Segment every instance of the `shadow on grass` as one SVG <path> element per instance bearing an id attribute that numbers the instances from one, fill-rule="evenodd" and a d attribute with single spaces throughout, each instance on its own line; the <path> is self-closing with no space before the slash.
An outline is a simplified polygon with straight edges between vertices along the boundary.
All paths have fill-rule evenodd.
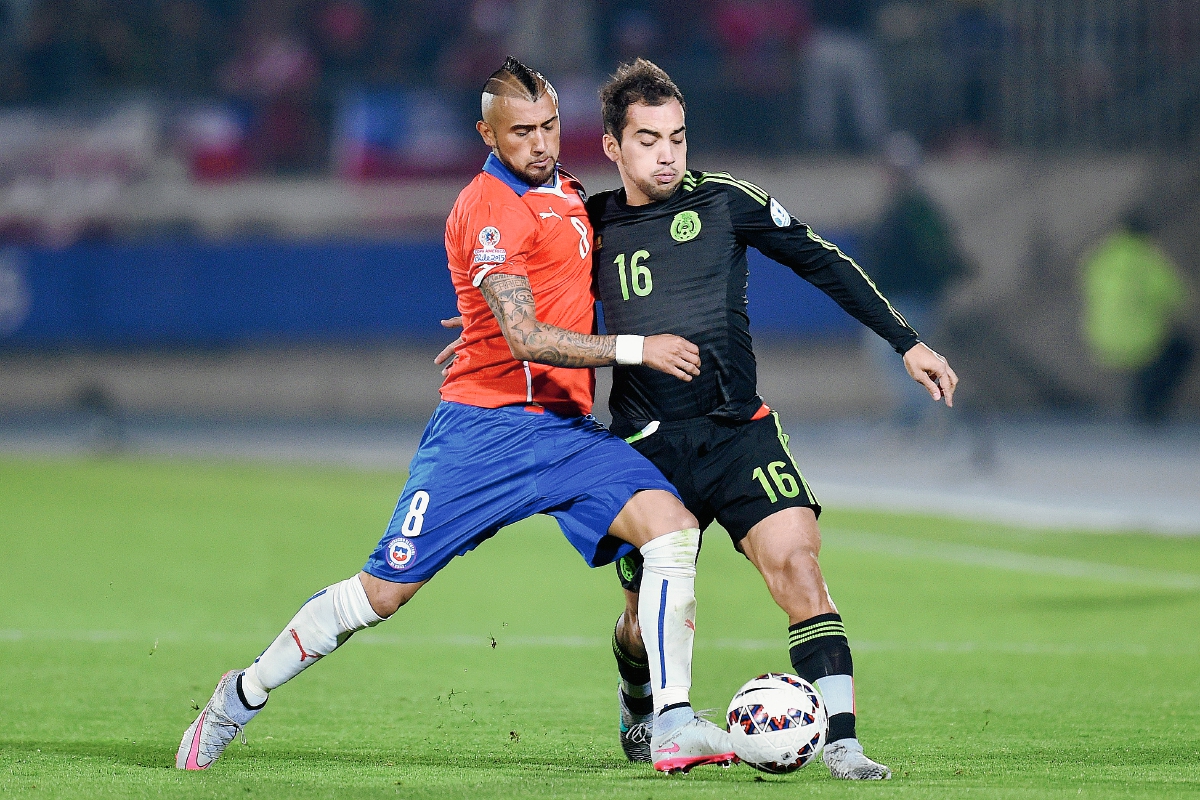
<path id="1" fill-rule="evenodd" d="M 114 742 L 70 741 L 26 741 L 0 740 L 0 748 L 10 755 L 25 754 L 31 757 L 68 756 L 94 758 L 128 766 L 165 769 L 174 768 L 175 749 L 166 750 L 161 744 L 152 741 L 142 742 L 126 741 Z"/>
<path id="2" fill-rule="evenodd" d="M 351 750 L 256 748 L 252 745 L 248 754 L 236 742 L 230 747 L 240 749 L 239 756 L 227 761 L 230 770 L 242 771 L 246 768 L 280 770 L 293 774 L 301 770 L 324 772 L 331 769 L 450 770 L 460 774 L 474 771 L 507 774 L 526 780 L 539 777 L 591 776 L 600 773 L 620 773 L 620 778 L 635 780 L 663 780 L 646 764 L 632 764 L 619 757 L 555 756 L 526 755 L 510 750 L 506 752 L 453 754 L 397 749 L 369 753 Z M 22 754 L 32 759 L 60 756 L 96 759 L 122 766 L 161 770 L 175 770 L 175 745 L 155 742 L 26 741 L 0 740 L 0 748 L 10 757 L 23 761 Z M 713 767 L 703 767 L 690 772 L 687 779 L 702 782 L 720 778 L 727 770 Z"/>

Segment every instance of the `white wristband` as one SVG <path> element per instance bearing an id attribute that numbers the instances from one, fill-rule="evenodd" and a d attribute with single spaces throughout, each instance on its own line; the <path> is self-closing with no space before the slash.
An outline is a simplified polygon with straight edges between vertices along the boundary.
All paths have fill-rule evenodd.
<path id="1" fill-rule="evenodd" d="M 642 361 L 644 337 L 637 335 L 617 335 L 615 349 L 615 359 L 617 365 L 641 365 Z"/>

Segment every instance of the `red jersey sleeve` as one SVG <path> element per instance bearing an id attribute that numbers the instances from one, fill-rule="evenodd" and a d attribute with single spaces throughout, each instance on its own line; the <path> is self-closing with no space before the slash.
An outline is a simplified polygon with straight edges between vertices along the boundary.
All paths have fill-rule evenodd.
<path id="1" fill-rule="evenodd" d="M 472 285 L 478 287 L 486 275 L 495 273 L 527 276 L 527 258 L 535 232 L 535 223 L 528 208 L 514 195 L 510 198 L 485 197 L 466 212 L 461 229 L 461 246 L 468 279 Z M 502 187 L 504 192 L 513 195 L 507 187 Z"/>

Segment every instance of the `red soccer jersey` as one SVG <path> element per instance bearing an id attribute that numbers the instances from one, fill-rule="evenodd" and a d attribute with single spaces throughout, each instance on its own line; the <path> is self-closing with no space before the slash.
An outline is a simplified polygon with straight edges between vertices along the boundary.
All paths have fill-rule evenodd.
<path id="1" fill-rule="evenodd" d="M 459 311 L 463 318 L 462 344 L 440 391 L 444 400 L 488 408 L 517 404 L 536 404 L 565 415 L 590 414 L 594 393 L 594 370 L 553 367 L 514 359 L 499 324 L 478 287 L 485 276 L 494 273 L 527 276 L 534 296 L 538 321 L 580 333 L 594 334 L 596 327 L 591 255 L 592 231 L 583 201 L 583 188 L 575 178 L 558 169 L 552 186 L 529 187 L 492 154 L 481 172 L 460 194 L 446 222 L 445 244 Z"/>

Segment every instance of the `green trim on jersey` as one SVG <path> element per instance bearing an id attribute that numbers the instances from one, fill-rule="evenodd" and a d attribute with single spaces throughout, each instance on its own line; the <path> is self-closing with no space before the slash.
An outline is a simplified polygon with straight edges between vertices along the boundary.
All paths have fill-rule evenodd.
<path id="1" fill-rule="evenodd" d="M 753 184 L 733 177 L 728 173 L 722 172 L 714 173 L 702 172 L 697 180 L 694 173 L 689 172 L 685 177 L 682 185 L 685 190 L 689 192 L 706 183 L 712 183 L 732 186 L 741 190 L 761 205 L 767 205 L 769 197 L 768 192 Z"/>
<path id="2" fill-rule="evenodd" d="M 911 329 L 912 327 L 903 316 L 878 289 L 874 282 L 855 260 L 847 255 L 836 245 L 824 239 L 814 232 L 811 227 L 806 227 L 807 234 L 810 239 L 826 249 L 834 252 L 840 257 L 851 264 L 875 293 L 885 304 L 895 319 L 903 325 Z"/>
<path id="3" fill-rule="evenodd" d="M 777 412 L 771 411 L 771 415 L 774 420 L 779 440 L 784 451 L 787 455 L 803 487 L 807 500 L 814 505 L 820 505 L 803 475 L 789 447 L 790 437 L 782 429 L 780 420 Z"/>

